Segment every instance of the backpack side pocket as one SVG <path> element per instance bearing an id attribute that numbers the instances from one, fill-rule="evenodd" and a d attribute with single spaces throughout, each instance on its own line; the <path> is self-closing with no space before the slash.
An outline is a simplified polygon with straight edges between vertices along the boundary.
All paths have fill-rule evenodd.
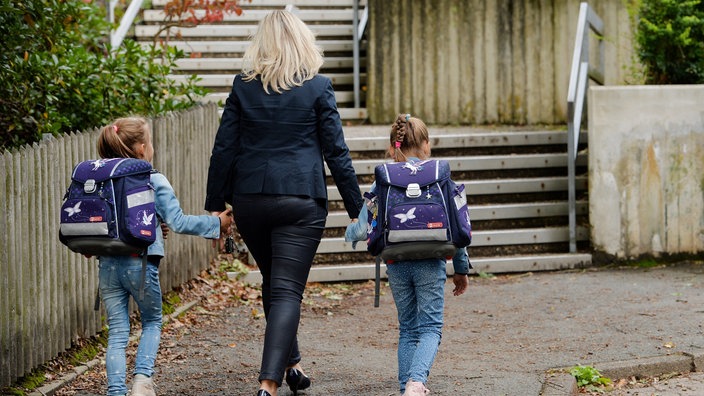
<path id="1" fill-rule="evenodd" d="M 383 230 L 382 232 L 383 222 L 379 217 L 379 211 L 378 198 L 376 194 L 371 192 L 364 192 L 365 203 L 365 207 L 367 211 L 367 232 L 368 236 L 367 241 L 367 249 L 373 256 L 377 256 L 380 253 L 384 246 L 383 241 Z"/>
<path id="2" fill-rule="evenodd" d="M 454 223 L 453 226 L 452 236 L 453 242 L 457 247 L 465 247 L 470 245 L 472 237 L 471 234 L 471 223 L 469 209 L 467 203 L 465 184 L 458 185 L 452 182 L 452 197 L 454 213 L 450 220 Z"/>

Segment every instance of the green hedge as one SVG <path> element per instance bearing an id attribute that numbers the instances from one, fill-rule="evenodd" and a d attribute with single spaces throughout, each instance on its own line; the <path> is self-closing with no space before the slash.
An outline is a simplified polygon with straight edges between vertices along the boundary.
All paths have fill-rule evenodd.
<path id="1" fill-rule="evenodd" d="M 636 38 L 638 49 L 638 55 L 645 68 L 645 79 L 647 84 L 704 84 L 704 0 L 640 0 Z"/>
<path id="2" fill-rule="evenodd" d="M 206 92 L 195 85 L 196 76 L 184 83 L 176 83 L 167 77 L 175 67 L 175 60 L 184 57 L 183 51 L 151 45 L 148 49 L 129 39 L 116 51 L 109 49 L 108 38 L 111 27 L 106 21 L 103 8 L 80 0 L 0 0 L 0 109 L 0 150 L 38 141 L 44 133 L 59 134 L 103 125 L 116 117 L 132 114 L 151 116 L 190 107 L 198 96 Z"/>

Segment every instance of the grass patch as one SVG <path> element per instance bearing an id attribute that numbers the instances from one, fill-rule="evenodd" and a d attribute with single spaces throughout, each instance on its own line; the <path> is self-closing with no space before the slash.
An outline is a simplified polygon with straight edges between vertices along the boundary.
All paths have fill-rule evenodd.
<path id="1" fill-rule="evenodd" d="M 179 295 L 174 291 L 170 291 L 163 296 L 162 301 L 162 314 L 165 316 L 169 315 L 175 312 L 177 306 L 181 303 L 181 299 Z"/>
<path id="2" fill-rule="evenodd" d="M 484 279 L 489 279 L 496 278 L 496 276 L 494 274 L 481 271 L 478 274 L 479 278 Z"/>
<path id="3" fill-rule="evenodd" d="M 75 366 L 81 365 L 94 359 L 101 351 L 107 347 L 107 330 L 106 328 L 96 336 L 84 340 L 80 340 L 78 345 L 68 352 L 68 359 L 69 363 Z"/>
<path id="4" fill-rule="evenodd" d="M 21 396 L 27 395 L 27 392 L 37 388 L 44 384 L 46 380 L 45 371 L 41 368 L 33 370 L 25 376 L 17 380 L 17 381 L 12 387 L 0 388 L 0 394 L 4 395 Z"/>
<path id="5" fill-rule="evenodd" d="M 61 361 L 60 365 L 65 367 L 72 366 L 80 366 L 91 360 L 95 359 L 98 354 L 102 352 L 107 345 L 107 328 L 104 328 L 97 336 L 86 339 L 80 339 L 74 343 L 70 349 L 54 359 L 53 361 Z M 55 375 L 51 361 L 31 371 L 30 373 L 19 379 L 10 387 L 0 388 L 0 395 L 24 396 L 45 384 L 47 380 L 47 376 Z"/>
<path id="6" fill-rule="evenodd" d="M 651 258 L 648 258 L 633 262 L 633 265 L 639 268 L 653 268 L 660 265 L 655 259 Z"/>

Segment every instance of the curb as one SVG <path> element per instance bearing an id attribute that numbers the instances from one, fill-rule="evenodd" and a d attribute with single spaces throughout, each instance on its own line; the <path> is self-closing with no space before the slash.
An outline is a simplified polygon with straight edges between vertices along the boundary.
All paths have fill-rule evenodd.
<path id="1" fill-rule="evenodd" d="M 103 359 L 99 356 L 92 360 L 74 368 L 73 370 L 60 378 L 33 390 L 28 396 L 53 396 L 56 392 L 69 384 L 81 375 L 97 365 L 102 363 Z M 199 303 L 198 299 L 187 303 L 177 308 L 172 314 L 168 315 L 163 318 L 163 326 L 167 323 L 193 307 Z M 131 342 L 135 341 L 141 332 L 130 337 L 129 340 Z"/>
<path id="2" fill-rule="evenodd" d="M 597 363 L 591 364 L 605 377 L 616 379 L 632 377 L 638 378 L 659 376 L 674 373 L 688 373 L 704 370 L 704 352 L 692 353 L 680 352 L 674 354 L 640 358 L 628 360 Z M 539 395 L 544 396 L 578 396 L 579 392 L 574 376 L 568 374 L 569 368 L 562 368 L 550 369 L 545 373 L 542 388 Z"/>
<path id="3" fill-rule="evenodd" d="M 578 395 L 578 389 L 575 377 L 565 372 L 551 372 L 546 374 L 540 394 L 542 396 L 561 396 L 565 395 L 574 396 Z"/>

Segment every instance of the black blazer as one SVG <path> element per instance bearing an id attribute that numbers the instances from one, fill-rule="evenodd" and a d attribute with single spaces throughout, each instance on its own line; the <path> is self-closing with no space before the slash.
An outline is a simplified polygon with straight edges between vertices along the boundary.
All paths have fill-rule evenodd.
<path id="1" fill-rule="evenodd" d="M 351 218 L 357 218 L 363 201 L 344 136 L 332 85 L 329 78 L 319 75 L 297 87 L 278 93 L 271 91 L 267 95 L 258 79 L 244 83 L 241 75 L 236 75 L 232 90 L 227 100 L 212 151 L 208 176 L 205 209 L 209 211 L 222 211 L 234 194 L 261 194 L 305 196 L 320 200 L 327 200 L 324 159 L 342 196 L 346 211 Z"/>

